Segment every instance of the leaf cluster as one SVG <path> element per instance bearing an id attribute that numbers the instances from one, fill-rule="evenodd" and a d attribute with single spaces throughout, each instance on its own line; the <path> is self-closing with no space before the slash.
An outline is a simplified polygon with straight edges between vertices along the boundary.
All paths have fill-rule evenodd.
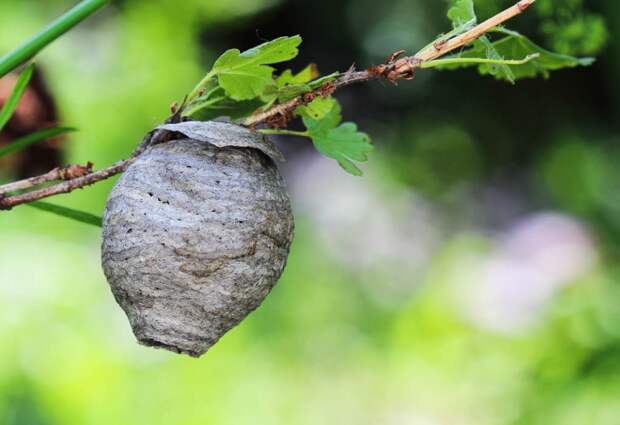
<path id="1" fill-rule="evenodd" d="M 335 73 L 320 77 L 315 65 L 311 64 L 296 74 L 288 68 L 278 75 L 274 75 L 275 70 L 271 65 L 287 61 L 296 57 L 302 40 L 299 35 L 289 37 L 281 37 L 242 52 L 237 49 L 226 50 L 215 62 L 212 68 L 189 96 L 189 102 L 182 114 L 201 120 L 211 119 L 224 115 L 234 120 L 246 117 L 258 110 L 265 110 L 277 103 L 283 103 L 300 95 L 317 89 L 327 82 L 337 77 L 339 73 Z M 306 130 L 297 134 L 310 138 L 318 151 L 322 154 L 337 161 L 346 172 L 360 176 L 362 171 L 353 162 L 365 162 L 368 158 L 367 154 L 373 149 L 367 134 L 357 131 L 357 126 L 352 123 L 341 123 L 341 109 L 336 99 L 331 96 L 318 96 L 308 103 L 297 107 L 294 112 L 301 117 Z"/>

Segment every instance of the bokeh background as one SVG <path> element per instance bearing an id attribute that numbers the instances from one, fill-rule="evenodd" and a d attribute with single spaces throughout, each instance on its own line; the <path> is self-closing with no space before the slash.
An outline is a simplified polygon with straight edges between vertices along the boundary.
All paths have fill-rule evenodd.
<path id="1" fill-rule="evenodd" d="M 283 168 L 293 200 L 297 227 L 289 262 L 282 279 L 262 306 L 198 360 L 137 345 L 122 311 L 115 303 L 99 265 L 100 230 L 24 206 L 0 214 L 0 425 L 122 424 L 291 424 L 524 425 L 619 424 L 620 412 L 620 127 L 620 3 L 615 0 L 542 0 L 511 24 L 543 45 L 565 53 L 598 56 L 595 66 L 558 72 L 548 80 L 525 80 L 514 86 L 478 76 L 474 70 L 452 72 L 420 71 L 414 80 L 397 85 L 374 83 L 340 91 L 344 114 L 372 136 L 376 147 L 363 178 L 352 178 L 302 140 L 278 139 L 289 160 Z M 191 89 L 219 53 L 233 46 L 244 49 L 281 35 L 301 34 L 305 40 L 294 69 L 315 61 L 323 73 L 377 63 L 395 49 L 416 50 L 450 27 L 444 16 L 448 2 L 433 0 L 152 0 L 117 1 L 47 48 L 37 59 L 44 110 L 80 130 L 42 152 L 3 163 L 0 174 L 5 181 L 60 154 L 66 163 L 93 161 L 100 167 L 127 156 L 144 134 L 167 116 L 169 104 Z M 67 0 L 0 0 L 0 52 L 9 50 L 75 3 Z M 112 180 L 51 201 L 101 215 Z M 478 14 L 485 18 L 512 2 L 508 0 L 477 0 Z"/>

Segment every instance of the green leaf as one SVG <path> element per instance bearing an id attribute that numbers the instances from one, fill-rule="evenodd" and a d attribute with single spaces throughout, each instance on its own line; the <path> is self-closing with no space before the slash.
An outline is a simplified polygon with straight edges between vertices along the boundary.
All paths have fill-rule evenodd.
<path id="1" fill-rule="evenodd" d="M 219 84 L 226 91 L 226 95 L 234 100 L 247 100 L 259 97 L 263 94 L 266 88 L 276 84 L 272 78 L 273 68 L 268 65 L 290 60 L 298 54 L 298 47 L 302 41 L 300 36 L 281 37 L 240 53 L 239 49 L 232 49 L 227 51 L 217 59 L 210 74 L 212 76 L 217 76 Z"/>
<path id="2" fill-rule="evenodd" d="M 102 227 L 102 217 L 85 212 L 62 206 L 40 201 L 36 201 L 26 204 L 26 205 L 67 218 L 83 223 L 93 225 L 98 227 Z"/>
<path id="3" fill-rule="evenodd" d="M 211 80 L 205 88 L 205 93 L 190 103 L 183 112 L 183 116 L 190 117 L 196 120 L 206 121 L 221 117 L 229 117 L 232 121 L 237 119 L 250 115 L 264 103 L 260 99 L 256 99 L 240 101 L 236 101 L 226 96 L 224 89 L 218 86 L 216 81 Z"/>
<path id="4" fill-rule="evenodd" d="M 452 22 L 454 29 L 460 33 L 461 29 L 465 30 L 477 23 L 477 17 L 475 12 L 473 0 L 455 0 L 453 5 L 449 10 L 447 16 Z M 494 47 L 489 39 L 486 35 L 483 35 L 473 42 L 474 49 L 484 50 L 484 57 L 493 61 L 501 61 L 504 59 Z M 487 64 L 489 72 L 498 78 L 503 78 L 514 84 L 514 75 L 509 66 L 502 64 Z"/>
<path id="5" fill-rule="evenodd" d="M 30 63 L 20 75 L 11 94 L 0 111 L 0 131 L 2 130 L 13 114 L 21 98 L 25 91 L 34 71 L 34 64 Z"/>
<path id="6" fill-rule="evenodd" d="M 266 91 L 264 99 L 269 107 L 275 99 L 281 103 L 285 102 L 302 94 L 311 90 L 311 87 L 307 83 L 318 76 L 318 72 L 315 64 L 310 64 L 297 74 L 293 74 L 291 70 L 285 70 L 275 81 L 275 86 L 269 86 Z"/>
<path id="7" fill-rule="evenodd" d="M 449 9 L 447 15 L 452 23 L 453 29 L 449 32 L 438 37 L 432 42 L 420 50 L 417 55 L 423 54 L 430 50 L 432 51 L 436 49 L 436 43 L 448 40 L 465 32 L 473 27 L 477 22 L 477 18 L 475 13 L 473 0 L 452 0 L 452 5 Z"/>
<path id="8" fill-rule="evenodd" d="M 31 133 L 15 140 L 11 143 L 5 146 L 0 147 L 0 157 L 22 150 L 31 145 L 65 133 L 76 131 L 76 129 L 71 127 L 61 127 L 60 126 L 41 130 Z"/>
<path id="9" fill-rule="evenodd" d="M 452 7 L 448 11 L 447 16 L 451 21 L 455 29 L 469 24 L 477 22 L 477 18 L 475 13 L 473 0 L 455 0 Z"/>
<path id="10" fill-rule="evenodd" d="M 264 104 L 258 99 L 251 100 L 239 101 L 235 101 L 229 98 L 223 98 L 217 102 L 203 106 L 197 105 L 193 111 L 189 111 L 185 116 L 189 116 L 196 120 L 206 121 L 221 117 L 227 117 L 234 121 L 250 115 Z"/>
<path id="11" fill-rule="evenodd" d="M 507 65 L 510 69 L 514 80 L 539 76 L 539 75 L 547 79 L 552 71 L 579 66 L 588 66 L 594 62 L 594 58 L 578 58 L 551 52 L 537 45 L 526 37 L 516 32 L 501 28 L 495 28 L 495 32 L 503 34 L 505 37 L 490 43 L 493 49 L 502 59 L 515 60 L 531 57 L 532 59 L 518 65 Z M 481 64 L 469 63 L 448 63 L 435 68 L 442 69 L 453 69 L 472 66 L 478 66 L 479 72 L 484 75 L 492 75 L 498 79 L 511 81 L 505 73 L 497 71 L 496 65 L 485 63 Z M 450 56 L 445 59 L 474 58 L 486 58 L 488 51 L 484 44 L 477 44 L 472 48 L 457 55 Z"/>
<path id="12" fill-rule="evenodd" d="M 301 84 L 306 83 L 318 77 L 319 75 L 318 71 L 315 64 L 310 64 L 301 71 L 294 75 L 290 69 L 285 70 L 276 80 L 276 85 L 279 87 L 284 87 L 288 85 Z"/>
<path id="13" fill-rule="evenodd" d="M 340 105 L 336 102 L 334 102 L 332 109 L 319 120 L 315 120 L 304 116 L 303 121 L 307 129 L 308 134 L 312 139 L 314 145 L 319 152 L 328 157 L 336 160 L 343 169 L 352 175 L 359 176 L 363 174 L 353 161 L 364 162 L 368 160 L 368 155 L 373 149 L 367 134 L 357 131 L 357 126 L 353 123 L 348 122 L 338 125 L 342 119 Z"/>
<path id="14" fill-rule="evenodd" d="M 332 109 L 319 120 L 315 120 L 310 117 L 303 118 L 304 124 L 309 132 L 313 134 L 320 134 L 325 133 L 334 128 L 338 126 L 342 119 L 341 114 L 341 108 L 338 102 L 335 102 Z"/>
<path id="15" fill-rule="evenodd" d="M 309 92 L 318 88 L 326 82 L 334 79 L 340 74 L 336 72 L 313 80 L 317 75 L 316 67 L 312 64 L 294 76 L 290 70 L 286 70 L 281 76 L 276 79 L 276 86 L 271 86 L 267 88 L 262 98 L 265 102 L 264 108 L 268 108 L 276 101 L 283 103 L 300 95 Z"/>
<path id="16" fill-rule="evenodd" d="M 309 118 L 315 120 L 320 120 L 332 110 L 336 105 L 337 101 L 331 97 L 323 98 L 319 96 L 306 105 L 302 105 L 296 108 L 295 112 L 300 116 L 304 118 Z"/>
<path id="17" fill-rule="evenodd" d="M 486 58 L 495 61 L 501 61 L 505 58 L 500 54 L 486 35 L 484 35 L 474 42 L 474 49 L 484 48 Z M 515 75 L 507 64 L 486 64 L 489 73 L 498 79 L 503 79 L 513 84 L 515 83 Z"/>

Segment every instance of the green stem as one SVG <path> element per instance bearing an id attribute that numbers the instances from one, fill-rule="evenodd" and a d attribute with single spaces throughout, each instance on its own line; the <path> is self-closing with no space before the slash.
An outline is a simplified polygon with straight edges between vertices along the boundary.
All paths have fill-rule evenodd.
<path id="1" fill-rule="evenodd" d="M 188 103 L 188 105 L 183 111 L 183 116 L 190 116 L 196 112 L 197 111 L 215 104 L 226 99 L 226 97 L 222 96 L 218 97 L 216 97 L 205 102 L 194 105 Z"/>
<path id="2" fill-rule="evenodd" d="M 194 100 L 198 95 L 203 86 L 205 86 L 208 81 L 216 75 L 211 72 L 209 72 L 194 88 L 190 93 L 188 96 L 187 101 L 188 104 Z"/>
<path id="3" fill-rule="evenodd" d="M 523 65 L 540 56 L 539 54 L 532 54 L 520 60 L 501 60 L 478 58 L 461 58 L 439 59 L 423 63 L 420 68 L 431 68 L 439 66 L 449 65 L 470 64 L 486 64 L 509 65 Z"/>
<path id="4" fill-rule="evenodd" d="M 286 135 L 304 137 L 310 137 L 309 133 L 306 131 L 297 131 L 281 129 L 260 129 L 256 131 L 258 132 L 267 135 Z"/>
<path id="5" fill-rule="evenodd" d="M 96 11 L 106 5 L 111 0 L 84 0 L 31 38 L 4 56 L 0 58 L 0 77 L 5 75 L 33 57 L 42 49 Z"/>

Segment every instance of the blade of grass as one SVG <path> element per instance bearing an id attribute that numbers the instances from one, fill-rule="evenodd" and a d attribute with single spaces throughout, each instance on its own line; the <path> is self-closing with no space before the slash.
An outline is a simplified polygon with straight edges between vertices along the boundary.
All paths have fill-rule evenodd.
<path id="1" fill-rule="evenodd" d="M 58 205 L 40 201 L 36 201 L 28 204 L 25 204 L 38 209 L 83 223 L 93 225 L 98 227 L 102 227 L 102 217 L 89 213 Z"/>
<path id="2" fill-rule="evenodd" d="M 71 127 L 64 127 L 60 126 L 41 130 L 31 133 L 14 141 L 6 146 L 0 147 L 0 157 L 17 152 L 26 148 L 31 145 L 65 133 L 76 131 L 76 129 Z"/>
<path id="3" fill-rule="evenodd" d="M 0 111 L 0 131 L 2 130 L 13 114 L 32 76 L 34 68 L 34 64 L 30 64 L 20 75 L 11 94 Z"/>
<path id="4" fill-rule="evenodd" d="M 78 4 L 31 38 L 1 58 L 0 59 L 0 77 L 5 75 L 30 59 L 46 46 L 92 14 L 99 9 L 106 5 L 111 0 L 84 0 Z"/>

